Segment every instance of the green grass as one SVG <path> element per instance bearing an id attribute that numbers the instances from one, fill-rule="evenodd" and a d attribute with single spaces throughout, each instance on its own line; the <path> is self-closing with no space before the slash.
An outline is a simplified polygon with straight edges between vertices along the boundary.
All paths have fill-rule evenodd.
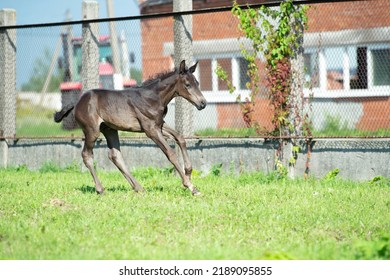
<path id="1" fill-rule="evenodd" d="M 192 197 L 189 191 L 181 188 L 179 178 L 171 174 L 171 169 L 138 169 L 133 172 L 147 192 L 141 195 L 134 193 L 119 172 L 97 172 L 106 188 L 104 196 L 96 195 L 90 175 L 78 171 L 80 166 L 74 165 L 62 170 L 48 163 L 38 171 L 30 171 L 23 167 L 0 170 L 0 259 L 390 259 L 390 188 L 388 179 L 378 177 L 369 182 L 357 183 L 339 180 L 331 176 L 326 179 L 289 180 L 259 173 L 234 175 L 213 172 L 203 177 L 196 171 L 193 180 L 203 194 L 201 197 Z"/>
<path id="2" fill-rule="evenodd" d="M 243 137 L 258 136 L 255 129 L 253 128 L 225 128 L 217 129 L 211 128 L 207 128 L 205 129 L 199 130 L 194 133 L 198 136 L 202 136 L 223 137 Z"/>
<path id="3" fill-rule="evenodd" d="M 390 129 L 379 129 L 375 131 L 370 131 L 355 129 L 348 128 L 347 122 L 341 123 L 339 116 L 331 116 L 326 116 L 326 121 L 324 126 L 322 130 L 315 130 L 312 132 L 314 136 L 321 137 L 330 137 L 328 136 L 339 137 L 351 136 L 358 137 L 386 137 L 390 136 Z"/>
<path id="4" fill-rule="evenodd" d="M 349 129 L 345 127 L 334 127 L 331 125 L 326 125 L 323 130 L 313 130 L 312 133 L 313 137 L 390 137 L 390 129 L 381 129 L 374 131 L 367 131 L 355 129 Z M 258 136 L 263 137 L 267 137 L 266 133 L 259 136 L 253 128 L 225 128 L 219 129 L 207 128 L 195 132 L 196 136 L 213 137 L 254 137 Z"/>

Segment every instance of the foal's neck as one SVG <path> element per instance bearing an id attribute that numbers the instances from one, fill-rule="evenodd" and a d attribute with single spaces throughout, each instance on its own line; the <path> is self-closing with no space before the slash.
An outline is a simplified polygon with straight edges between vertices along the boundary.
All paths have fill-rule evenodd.
<path id="1" fill-rule="evenodd" d="M 157 90 L 163 105 L 164 105 L 165 108 L 171 100 L 175 97 L 176 91 L 176 84 L 178 76 L 179 75 L 175 74 L 173 75 L 168 77 L 160 81 L 157 87 Z"/>

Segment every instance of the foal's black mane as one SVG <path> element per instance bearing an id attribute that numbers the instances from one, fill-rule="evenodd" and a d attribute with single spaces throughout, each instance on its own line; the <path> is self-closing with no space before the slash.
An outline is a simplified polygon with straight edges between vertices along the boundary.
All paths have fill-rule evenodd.
<path id="1" fill-rule="evenodd" d="M 167 71 L 159 73 L 146 80 L 139 86 L 137 87 L 148 87 L 152 85 L 161 81 L 162 80 L 170 77 L 177 73 L 177 68 L 176 68 L 172 71 Z"/>

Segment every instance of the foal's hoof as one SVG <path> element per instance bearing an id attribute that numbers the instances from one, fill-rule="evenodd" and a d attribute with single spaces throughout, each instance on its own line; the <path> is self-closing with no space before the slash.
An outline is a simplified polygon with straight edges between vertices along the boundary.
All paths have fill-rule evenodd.
<path id="1" fill-rule="evenodd" d="M 192 192 L 192 195 L 195 196 L 201 196 L 202 195 L 201 192 L 196 189 L 195 188 Z"/>
<path id="2" fill-rule="evenodd" d="M 134 189 L 135 193 L 138 194 L 145 194 L 146 193 L 145 189 L 141 188 L 139 189 Z"/>
<path id="3" fill-rule="evenodd" d="M 103 189 L 101 190 L 96 190 L 97 194 L 99 195 L 103 195 L 104 194 L 104 190 Z"/>

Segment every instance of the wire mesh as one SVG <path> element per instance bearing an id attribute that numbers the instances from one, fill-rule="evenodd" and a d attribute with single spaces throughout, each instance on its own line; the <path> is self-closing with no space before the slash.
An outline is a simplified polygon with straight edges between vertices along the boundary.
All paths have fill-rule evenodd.
<path id="1" fill-rule="evenodd" d="M 75 137 L 82 137 L 82 133 L 74 119 L 75 115 L 71 114 L 58 124 L 53 121 L 53 113 L 68 104 L 77 102 L 83 91 L 94 86 L 88 84 L 97 84 L 102 88 L 124 88 L 142 83 L 140 24 L 140 20 L 115 22 L 118 38 L 117 51 L 121 62 L 116 74 L 113 63 L 113 50 L 110 37 L 108 22 L 99 23 L 98 48 L 99 54 L 93 54 L 91 49 L 90 56 L 98 55 L 98 81 L 91 83 L 92 77 L 87 78 L 83 85 L 83 57 L 82 53 L 83 33 L 82 24 L 66 24 L 59 26 L 21 28 L 16 30 L 18 46 L 16 55 L 17 83 L 16 138 Z"/>
<path id="2" fill-rule="evenodd" d="M 314 4 L 309 11 L 309 29 L 305 38 L 305 52 L 306 80 L 311 87 L 312 99 L 312 117 L 315 134 L 323 136 L 389 136 L 390 132 L 389 96 L 390 92 L 390 43 L 389 39 L 390 31 L 390 21 L 385 12 L 390 6 L 388 1 L 377 0 L 379 1 L 362 1 L 326 4 Z"/>
<path id="3" fill-rule="evenodd" d="M 304 94 L 307 101 L 306 109 L 312 121 L 312 132 L 314 137 L 390 137 L 390 19 L 387 14 L 390 4 L 387 0 L 311 4 L 309 11 L 309 27 L 304 36 Z M 16 80 L 17 90 L 16 137 L 49 137 L 68 136 L 81 137 L 82 133 L 71 118 L 60 124 L 53 123 L 53 113 L 67 103 L 76 101 L 81 93 L 82 69 L 81 46 L 82 24 L 65 24 L 60 26 L 17 28 Z M 194 61 L 199 61 L 196 73 L 202 91 L 208 102 L 207 108 L 199 112 L 194 108 L 193 122 L 195 135 L 208 136 L 258 136 L 255 130 L 246 127 L 238 97 L 243 100 L 251 93 L 247 88 L 248 79 L 248 63 L 241 54 L 241 47 L 249 44 L 237 28 L 238 21 L 228 10 L 193 15 L 193 47 Z M 158 73 L 172 70 L 174 66 L 173 29 L 173 16 L 162 15 L 114 21 L 117 34 L 120 67 L 120 75 L 114 75 L 113 53 L 108 22 L 99 22 L 99 85 L 106 88 L 125 87 L 139 84 Z M 254 118 L 266 132 L 271 129 L 272 110 L 266 97 L 268 90 L 265 84 L 265 66 L 263 58 L 259 57 L 261 76 L 260 90 L 254 109 Z M 218 64 L 227 71 L 228 77 L 236 88 L 235 93 L 230 93 L 226 83 L 219 79 L 215 71 Z M 175 127 L 174 102 L 168 106 L 168 113 L 165 119 L 168 124 Z"/>

